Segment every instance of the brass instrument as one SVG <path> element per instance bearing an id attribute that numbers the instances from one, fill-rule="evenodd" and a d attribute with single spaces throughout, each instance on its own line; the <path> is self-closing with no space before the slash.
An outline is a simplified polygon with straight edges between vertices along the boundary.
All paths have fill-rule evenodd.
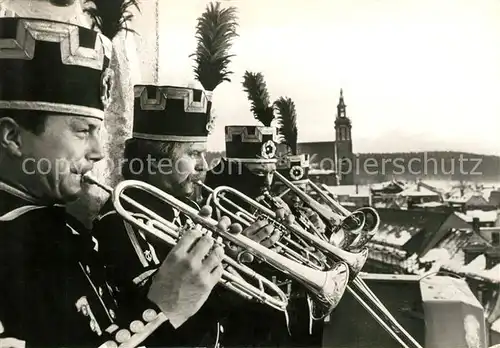
<path id="1" fill-rule="evenodd" d="M 292 239 L 286 235 L 288 231 L 285 227 L 278 223 L 276 223 L 277 227 L 285 234 L 281 236 L 280 240 L 275 243 L 275 247 L 279 248 L 283 254 L 292 259 L 309 267 L 320 270 L 324 270 L 328 268 L 324 260 L 320 257 L 307 249 L 308 245 L 304 242 L 301 246 L 299 242 Z M 224 212 L 230 217 L 244 226 L 248 226 L 256 221 L 257 217 L 253 215 L 232 201 L 224 197 L 220 197 L 221 200 L 237 210 L 233 213 L 226 209 L 222 210 Z M 213 198 L 213 194 L 214 190 L 199 180 L 197 184 L 211 194 L 207 200 L 207 205 L 209 205 Z M 298 251 L 296 251 L 291 247 L 295 247 Z"/>
<path id="2" fill-rule="evenodd" d="M 339 262 L 331 269 L 325 272 L 312 269 L 308 267 L 297 263 L 239 234 L 235 235 L 217 228 L 218 222 L 213 219 L 200 216 L 197 210 L 163 191 L 147 183 L 135 180 L 128 180 L 120 182 L 114 189 L 101 183 L 89 175 L 82 176 L 82 181 L 96 185 L 111 194 L 112 203 L 118 214 L 125 220 L 137 228 L 156 237 L 173 247 L 179 238 L 178 227 L 124 194 L 125 189 L 133 188 L 141 190 L 155 197 L 190 218 L 193 222 L 210 231 L 215 235 L 222 237 L 226 242 L 230 242 L 250 252 L 261 260 L 307 287 L 315 296 L 333 310 L 339 302 L 345 291 L 349 277 L 349 268 L 345 263 Z M 254 286 L 239 276 L 225 270 L 219 284 L 249 299 L 255 299 L 285 313 L 288 300 L 285 294 L 273 283 L 246 266 L 225 255 L 223 262 L 233 267 L 249 277 L 258 281 L 259 287 Z M 143 334 L 140 338 L 132 337 L 133 345 L 123 344 L 119 347 L 135 347 L 146 338 Z M 168 319 L 161 314 L 153 321 L 156 328 Z M 121 199 L 139 211 L 140 213 L 131 212 L 123 207 Z M 275 292 L 275 297 L 266 293 L 266 287 Z"/>
<path id="3" fill-rule="evenodd" d="M 332 240 L 336 241 L 336 245 L 341 249 L 354 250 L 362 248 L 376 232 L 380 223 L 380 219 L 378 213 L 372 208 L 368 207 L 364 207 L 352 212 L 346 209 L 327 195 L 316 185 L 311 181 L 307 179 L 307 184 L 311 186 L 323 198 L 330 208 L 326 207 L 315 200 L 309 195 L 278 172 L 276 170 L 273 175 L 286 186 L 288 190 L 292 192 L 302 201 L 313 210 L 327 223 L 329 228 L 332 233 Z"/>
<path id="4" fill-rule="evenodd" d="M 258 217 L 247 212 L 239 205 L 234 202 L 234 199 L 227 198 L 228 194 L 234 196 L 240 200 L 258 211 L 262 215 L 266 216 L 275 221 L 276 221 L 276 216 L 275 212 L 256 201 L 248 197 L 239 191 L 231 187 L 225 186 L 220 186 L 212 191 L 211 199 L 216 207 L 219 210 L 233 219 L 246 226 L 250 223 L 249 219 L 253 219 L 252 222 Z M 310 245 L 319 249 L 329 259 L 333 259 L 344 262 L 349 266 L 351 277 L 355 276 L 361 269 L 366 261 L 368 254 L 367 248 L 357 252 L 349 252 L 335 246 L 321 238 L 310 233 L 301 227 L 296 222 L 291 225 L 286 227 L 291 233 L 307 241 Z M 231 206 L 236 206 L 240 208 L 239 213 L 246 214 L 245 218 L 225 207 L 222 202 L 232 201 Z"/>
<path id="5" fill-rule="evenodd" d="M 365 223 L 363 230 L 365 233 L 360 234 L 350 245 L 349 248 L 359 248 L 365 245 L 374 236 L 380 225 L 380 218 L 376 210 L 370 207 L 362 207 L 357 210 L 364 213 L 366 218 Z M 325 202 L 333 209 L 337 210 L 342 214 L 349 214 L 350 212 L 334 199 L 324 192 L 330 192 L 327 187 L 323 183 L 323 190 L 310 180 L 308 183 L 311 188 L 320 195 Z"/>
<path id="6" fill-rule="evenodd" d="M 370 314 L 381 326 L 385 330 L 404 348 L 423 348 L 397 321 L 387 308 L 371 290 L 362 278 L 358 276 L 358 272 L 351 272 L 351 283 L 347 286 L 347 290 L 361 306 L 367 310 Z M 373 236 L 376 232 L 380 223 L 380 219 L 376 211 L 372 208 L 366 207 L 359 210 L 371 218 L 371 220 L 366 220 L 363 229 L 365 233 L 360 235 L 350 244 L 349 248 L 358 248 L 365 245 Z M 335 210 L 347 217 L 350 212 L 333 199 L 327 195 L 316 185 L 308 180 L 308 184 Z M 285 179 L 288 190 L 294 192 L 301 189 Z M 307 194 L 301 191 L 300 196 L 304 198 Z M 272 200 L 272 197 L 267 198 Z"/>

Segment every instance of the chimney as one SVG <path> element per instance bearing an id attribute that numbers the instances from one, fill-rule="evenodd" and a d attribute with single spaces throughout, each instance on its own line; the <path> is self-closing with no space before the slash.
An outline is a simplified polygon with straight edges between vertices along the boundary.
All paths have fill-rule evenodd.
<path id="1" fill-rule="evenodd" d="M 359 186 L 357 183 L 355 186 L 355 193 L 358 194 L 359 194 Z"/>
<path id="2" fill-rule="evenodd" d="M 480 219 L 478 217 L 474 217 L 472 220 L 472 225 L 473 231 L 479 235 L 480 233 Z"/>
<path id="3" fill-rule="evenodd" d="M 494 226 L 496 227 L 500 227 L 500 210 L 498 211 L 497 212 L 497 216 Z"/>
<path id="4" fill-rule="evenodd" d="M 421 187 L 420 180 L 417 184 L 417 191 L 420 192 L 421 191 Z"/>

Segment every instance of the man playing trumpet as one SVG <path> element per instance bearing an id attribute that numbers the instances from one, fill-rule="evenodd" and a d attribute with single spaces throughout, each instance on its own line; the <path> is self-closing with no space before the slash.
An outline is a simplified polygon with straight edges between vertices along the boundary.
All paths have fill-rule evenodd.
<path id="1" fill-rule="evenodd" d="M 214 245 L 213 239 L 195 230 L 188 230 L 163 262 L 142 297 L 129 297 L 127 302 L 118 303 L 116 290 L 110 286 L 99 254 L 100 250 L 90 234 L 79 233 L 67 222 L 64 204 L 75 200 L 85 187 L 81 178 L 103 157 L 99 134 L 103 121 L 104 109 L 111 101 L 107 82 L 112 75 L 109 67 L 110 39 L 92 30 L 74 25 L 33 17 L 0 18 L 0 46 L 11 48 L 0 51 L 0 257 L 0 347 L 99 347 L 114 347 L 138 335 L 148 335 L 153 329 L 150 323 L 169 321 L 160 327 L 164 337 L 168 337 L 202 306 L 222 274 L 223 247 Z M 50 3 L 39 1 L 35 4 L 28 0 L 26 8 L 48 14 L 56 10 Z M 225 230 L 230 226 L 225 218 L 218 227 Z"/>
<path id="2" fill-rule="evenodd" d="M 227 61 L 221 66 L 203 47 L 226 46 L 222 51 L 228 50 L 235 31 L 234 8 L 221 9 L 219 5 L 210 4 L 198 23 L 197 34 L 199 48 L 195 55 L 195 74 L 199 80 L 190 86 L 165 86 L 135 85 L 133 136 L 125 144 L 122 172 L 124 179 L 133 179 L 146 182 L 185 202 L 196 209 L 201 209 L 192 198 L 197 182 L 204 180 L 208 165 L 205 159 L 207 137 L 214 127 L 214 119 L 212 113 L 212 91 L 227 78 Z M 156 239 L 145 234 L 121 218 L 109 202 L 94 224 L 94 229 L 104 255 L 109 275 L 113 280 L 114 286 L 123 293 L 143 293 L 153 278 L 162 262 L 171 254 L 169 246 Z M 198 314 L 178 330 L 176 341 L 158 343 L 181 346 L 206 345 L 220 344 L 224 329 L 221 323 L 223 319 L 224 298 L 217 291 Z M 131 192 L 131 196 L 140 203 L 180 227 L 184 226 L 188 221 L 180 212 L 140 192 Z M 240 232 L 245 236 L 267 245 L 273 244 L 267 240 L 275 231 L 272 224 L 259 222 Z M 286 218 L 282 209 L 276 213 Z M 226 28 L 227 32 L 219 31 L 220 27 Z M 221 20 L 227 21 L 222 27 Z M 215 41 L 210 44 L 203 40 Z"/>
<path id="3" fill-rule="evenodd" d="M 251 109 L 258 125 L 231 125 L 225 127 L 225 147 L 226 153 L 217 166 L 208 172 L 205 183 L 209 188 L 214 189 L 220 186 L 228 186 L 236 189 L 254 200 L 259 200 L 272 191 L 274 173 L 277 169 L 278 157 L 278 142 L 276 122 L 273 105 L 270 104 L 268 91 L 262 74 L 247 71 L 244 75 L 243 86 L 251 103 Z M 230 327 L 226 342 L 231 343 L 243 340 L 244 344 L 270 346 L 283 344 L 288 345 L 311 345 L 311 341 L 303 338 L 303 332 L 308 332 L 309 321 L 298 317 L 296 313 L 300 311 L 307 313 L 308 309 L 305 301 L 294 301 L 293 305 L 288 307 L 291 315 L 290 327 L 293 338 L 289 337 L 286 323 L 282 315 L 263 307 L 259 307 L 242 304 L 241 310 L 232 312 L 229 322 L 234 323 L 234 327 Z M 276 229 L 274 234 L 269 238 L 257 234 L 254 238 L 261 238 L 263 244 L 268 243 L 271 247 L 281 236 L 280 231 Z M 266 267 L 263 271 L 270 277 L 283 278 L 282 274 Z M 241 201 L 237 201 L 246 212 L 253 213 L 253 208 Z M 291 213 L 290 209 L 282 199 L 276 198 L 279 203 L 287 212 Z M 223 216 L 216 209 L 217 217 Z M 265 220 L 257 220 L 257 222 L 263 224 Z M 204 192 L 206 198 L 210 192 Z"/>

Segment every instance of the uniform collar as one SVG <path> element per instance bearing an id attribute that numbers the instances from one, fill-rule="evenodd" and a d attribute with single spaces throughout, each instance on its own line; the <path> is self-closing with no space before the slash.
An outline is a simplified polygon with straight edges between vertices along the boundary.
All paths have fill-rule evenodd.
<path id="1" fill-rule="evenodd" d="M 64 205 L 54 204 L 47 204 L 38 198 L 32 195 L 26 191 L 0 179 L 0 216 L 4 214 L 24 206 L 30 205 L 31 206 L 47 207 L 49 206 L 53 207 L 64 208 Z"/>
<path id="2" fill-rule="evenodd" d="M 26 191 L 18 188 L 4 181 L 0 180 L 0 191 L 4 192 L 32 204 L 41 205 L 41 200 L 30 194 Z"/>

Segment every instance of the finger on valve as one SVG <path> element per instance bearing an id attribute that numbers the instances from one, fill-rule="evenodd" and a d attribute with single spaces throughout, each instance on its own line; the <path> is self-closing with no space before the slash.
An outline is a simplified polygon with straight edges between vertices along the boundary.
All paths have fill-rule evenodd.
<path id="1" fill-rule="evenodd" d="M 258 232 L 261 228 L 265 227 L 268 223 L 267 219 L 259 218 L 259 219 L 246 228 L 242 231 L 242 234 L 248 237 L 252 236 L 253 235 Z"/>
<path id="2" fill-rule="evenodd" d="M 269 238 L 275 230 L 275 226 L 272 224 L 268 224 L 250 236 L 248 237 L 251 239 L 259 243 L 261 243 L 265 240 Z"/>
<path id="3" fill-rule="evenodd" d="M 261 244 L 266 247 L 271 247 L 279 240 L 281 236 L 281 232 L 280 229 L 276 228 L 275 228 L 271 235 L 267 238 L 263 240 Z"/>
<path id="4" fill-rule="evenodd" d="M 228 231 L 229 228 L 231 224 L 230 218 L 226 216 L 222 216 L 219 220 L 217 226 L 217 230 L 220 231 Z"/>
<path id="5" fill-rule="evenodd" d="M 203 217 L 211 217 L 212 215 L 212 207 L 207 205 L 202 207 L 201 208 L 198 214 Z"/>
<path id="6" fill-rule="evenodd" d="M 172 250 L 172 251 L 176 251 L 182 253 L 186 253 L 190 250 L 191 250 L 193 246 L 203 234 L 200 230 L 196 229 L 189 229 L 184 231 L 183 232 L 181 237 L 179 240 Z"/>
<path id="7" fill-rule="evenodd" d="M 210 255 L 210 253 L 214 246 L 214 242 L 215 242 L 211 235 L 211 233 L 206 233 L 206 234 L 199 238 L 198 240 L 190 252 L 192 255 L 193 259 L 200 261 L 200 262 Z"/>

